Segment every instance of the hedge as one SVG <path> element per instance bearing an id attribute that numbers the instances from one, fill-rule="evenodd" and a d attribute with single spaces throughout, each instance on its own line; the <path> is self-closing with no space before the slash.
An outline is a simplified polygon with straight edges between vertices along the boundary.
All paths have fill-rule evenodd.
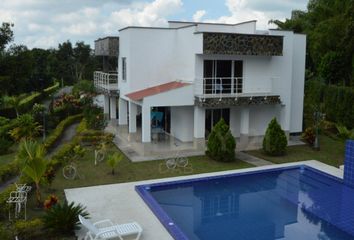
<path id="1" fill-rule="evenodd" d="M 331 85 L 325 85 L 319 81 L 311 80 L 306 83 L 305 100 L 305 120 L 309 123 L 313 123 L 313 112 L 319 108 L 321 112 L 322 110 L 326 115 L 326 119 L 330 121 L 338 123 L 343 125 L 350 129 L 354 128 L 354 88 L 350 87 L 346 87 Z"/>
<path id="2" fill-rule="evenodd" d="M 54 130 L 52 134 L 46 139 L 44 143 L 44 147 L 47 149 L 53 146 L 54 144 L 59 138 L 62 134 L 65 129 L 66 128 L 73 123 L 80 120 L 82 118 L 82 114 L 78 114 L 76 115 L 70 116 L 61 121 Z"/>

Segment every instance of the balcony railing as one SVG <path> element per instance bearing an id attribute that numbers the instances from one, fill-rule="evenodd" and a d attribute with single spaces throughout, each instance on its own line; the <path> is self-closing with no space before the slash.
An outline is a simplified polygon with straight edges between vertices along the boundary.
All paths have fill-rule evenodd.
<path id="1" fill-rule="evenodd" d="M 99 71 L 95 71 L 94 74 L 94 85 L 97 90 L 98 91 L 102 93 L 112 94 L 114 95 L 118 93 L 118 73 L 108 73 Z"/>
<path id="2" fill-rule="evenodd" d="M 195 79 L 195 95 L 200 96 L 207 96 L 211 97 L 213 96 L 228 95 L 232 95 L 239 94 L 243 92 L 243 78 L 241 77 L 208 77 L 210 78 Z"/>
<path id="3" fill-rule="evenodd" d="M 194 85 L 195 105 L 202 107 L 217 107 L 253 105 L 268 104 L 280 104 L 281 102 L 280 95 L 273 92 L 273 83 L 276 78 L 270 78 L 269 81 L 263 81 L 258 85 L 249 87 L 245 92 L 243 78 L 239 77 L 222 77 L 220 78 L 209 78 L 195 79 Z"/>
<path id="4" fill-rule="evenodd" d="M 195 79 L 194 86 L 194 92 L 195 96 L 205 98 L 212 98 L 243 96 L 247 97 L 256 96 L 266 96 L 272 94 L 272 90 L 273 78 L 271 78 L 267 86 L 263 86 L 259 89 L 255 88 L 250 92 L 244 92 L 244 83 L 242 77 L 211 77 L 209 78 L 203 78 Z"/>

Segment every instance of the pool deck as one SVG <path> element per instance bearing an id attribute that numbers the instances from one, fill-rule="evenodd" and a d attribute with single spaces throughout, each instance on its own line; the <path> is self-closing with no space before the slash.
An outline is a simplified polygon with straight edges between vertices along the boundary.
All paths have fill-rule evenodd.
<path id="1" fill-rule="evenodd" d="M 149 208 L 140 197 L 134 188 L 136 185 L 177 180 L 188 179 L 228 174 L 233 173 L 248 172 L 265 169 L 272 169 L 282 167 L 292 166 L 304 164 L 343 179 L 343 171 L 337 168 L 325 164 L 315 160 L 308 161 L 271 165 L 235 170 L 200 174 L 185 176 L 126 183 L 105 185 L 94 186 L 82 188 L 64 189 L 66 197 L 69 202 L 73 201 L 76 203 L 80 203 L 86 206 L 92 221 L 97 221 L 105 219 L 110 219 L 115 223 L 124 223 L 132 221 L 136 221 L 143 227 L 143 233 L 140 239 L 145 240 L 166 240 L 173 239 Z M 76 232 L 79 239 L 83 239 L 86 230 L 81 230 Z"/>

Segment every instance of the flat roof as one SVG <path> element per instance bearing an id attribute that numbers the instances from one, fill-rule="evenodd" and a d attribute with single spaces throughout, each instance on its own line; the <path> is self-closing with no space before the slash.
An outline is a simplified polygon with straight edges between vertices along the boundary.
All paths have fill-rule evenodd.
<path id="1" fill-rule="evenodd" d="M 107 36 L 105 37 L 96 39 L 95 41 L 94 39 L 94 42 L 98 41 L 112 38 L 119 39 L 119 36 Z"/>
<path id="2" fill-rule="evenodd" d="M 217 25 L 222 25 L 231 26 L 240 25 L 252 22 L 257 22 L 257 20 L 251 20 L 247 21 L 233 24 L 224 23 L 220 23 L 204 22 L 198 22 L 182 21 L 168 21 L 168 23 L 179 23 L 196 24 L 200 24 Z"/>

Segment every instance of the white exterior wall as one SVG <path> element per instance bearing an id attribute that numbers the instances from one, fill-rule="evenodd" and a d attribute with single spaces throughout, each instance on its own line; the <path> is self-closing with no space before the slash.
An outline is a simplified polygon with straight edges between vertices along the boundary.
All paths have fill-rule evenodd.
<path id="1" fill-rule="evenodd" d="M 194 79 L 203 77 L 203 61 L 207 59 L 212 60 L 243 60 L 243 93 L 259 93 L 280 95 L 282 105 L 270 106 L 263 105 L 250 107 L 249 120 L 249 136 L 263 135 L 270 120 L 275 116 L 284 130 L 292 132 L 302 132 L 302 120 L 306 40 L 305 35 L 299 35 L 289 31 L 282 31 L 272 30 L 267 33 L 271 35 L 284 36 L 283 47 L 283 56 L 253 56 L 221 55 L 203 55 L 203 34 L 195 33 L 199 31 L 242 33 L 256 33 L 255 22 L 249 22 L 238 25 L 219 25 L 203 24 L 191 25 L 191 23 L 169 23 L 175 29 L 139 28 L 129 28 L 120 32 L 119 80 L 120 98 L 128 100 L 126 94 L 172 81 L 181 80 L 193 83 Z M 189 86 L 180 88 L 144 98 L 139 104 L 146 115 L 143 121 L 148 118 L 147 109 L 159 106 L 181 106 L 171 111 L 171 126 L 180 136 L 178 138 L 190 140 L 194 137 L 202 135 L 202 131 L 193 129 L 195 112 L 193 107 L 186 106 L 194 106 L 194 86 Z M 230 107 L 230 127 L 234 136 L 240 136 L 241 112 L 241 107 Z M 122 57 L 127 57 L 127 81 L 122 81 Z M 143 132 L 144 141 L 148 141 L 150 137 L 148 130 L 149 125 L 145 125 Z M 184 121 L 176 121 L 180 115 L 185 115 Z M 182 122 L 184 128 L 188 130 L 188 134 L 182 130 Z"/>
<path id="2" fill-rule="evenodd" d="M 305 67 L 305 59 L 306 61 L 305 51 L 296 51 L 296 49 L 302 49 L 306 49 L 306 36 L 299 34 L 294 34 L 293 49 L 295 49 L 293 53 L 293 65 L 292 86 L 291 109 L 291 113 L 290 120 L 291 118 L 290 127 L 290 132 L 302 132 L 303 118 L 303 113 L 304 91 Z"/>
<path id="3" fill-rule="evenodd" d="M 193 141 L 193 132 L 194 126 L 193 122 L 194 116 L 194 107 L 192 106 L 180 106 L 176 107 L 171 107 L 171 135 L 183 142 L 188 142 Z"/>
<path id="4" fill-rule="evenodd" d="M 269 123 L 274 117 L 277 118 L 277 119 L 279 123 L 280 111 L 280 106 L 278 105 L 261 105 L 257 106 L 254 106 L 250 107 L 250 112 L 249 121 L 250 119 L 249 128 L 249 136 L 260 136 L 264 135 Z"/>

